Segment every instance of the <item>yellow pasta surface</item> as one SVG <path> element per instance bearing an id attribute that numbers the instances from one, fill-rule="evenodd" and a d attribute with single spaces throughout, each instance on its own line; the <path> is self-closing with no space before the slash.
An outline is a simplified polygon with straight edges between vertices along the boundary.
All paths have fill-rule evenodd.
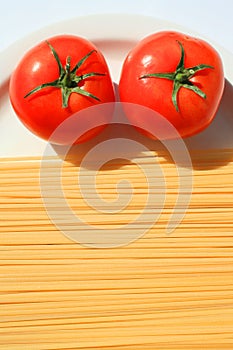
<path id="1" fill-rule="evenodd" d="M 0 184 L 1 196 L 0 249 L 0 349 L 6 350 L 45 349 L 121 350 L 190 349 L 233 349 L 233 150 L 191 152 L 193 167 L 193 180 L 191 200 L 182 221 L 171 234 L 166 234 L 166 227 L 175 204 L 179 189 L 179 180 L 175 165 L 165 153 L 158 154 L 157 158 L 164 175 L 166 187 L 166 196 L 161 214 L 153 225 L 142 237 L 122 247 L 104 248 L 86 247 L 66 237 L 51 221 L 45 209 L 40 187 L 40 158 L 13 158 L 1 160 Z M 63 163 L 61 179 L 53 179 L 52 175 L 46 179 L 46 183 L 56 186 L 60 180 L 64 195 L 70 208 L 88 225 L 105 230 L 121 227 L 134 220 L 142 211 L 148 194 L 147 181 L 138 165 L 142 164 L 153 175 L 150 156 L 146 154 L 135 162 L 110 162 L 97 173 L 96 180 L 96 189 L 103 201 L 109 201 L 111 206 L 117 197 L 116 183 L 127 178 L 133 189 L 132 197 L 127 206 L 117 213 L 102 213 L 90 207 L 82 196 L 77 178 L 80 166 L 67 160 Z M 160 197 L 165 193 L 159 174 L 154 184 Z M 84 195 L 92 197 L 92 187 L 86 186 Z M 124 186 L 123 196 L 129 196 L 130 187 Z M 88 184 L 89 169 L 79 175 L 84 176 Z M 153 214 L 152 208 L 147 208 L 148 221 Z M 53 168 L 59 167 L 59 160 L 53 159 Z M 146 219 L 139 223 L 146 226 Z M 61 218 L 67 214 L 61 210 Z M 54 207 L 58 203 L 54 197 Z"/>

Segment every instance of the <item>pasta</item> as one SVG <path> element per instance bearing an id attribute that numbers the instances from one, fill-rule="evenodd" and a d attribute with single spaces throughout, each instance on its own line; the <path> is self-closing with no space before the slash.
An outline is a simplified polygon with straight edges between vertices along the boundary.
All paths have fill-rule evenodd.
<path id="1" fill-rule="evenodd" d="M 180 189 L 180 180 L 175 164 L 164 150 L 156 156 L 162 170 L 154 175 L 151 155 L 146 153 L 130 162 L 119 160 L 107 163 L 97 174 L 95 188 L 101 199 L 109 203 L 108 207 L 114 209 L 115 201 L 119 196 L 123 202 L 129 197 L 128 204 L 116 213 L 101 212 L 102 202 L 97 199 L 92 187 L 92 177 L 89 169 L 80 171 L 80 163 L 75 164 L 68 159 L 62 164 L 60 179 L 54 176 L 61 165 L 57 157 L 49 158 L 47 177 L 40 173 L 41 157 L 7 158 L 1 160 L 0 185 L 1 189 L 0 258 L 0 348 L 5 350 L 46 349 L 118 350 L 229 349 L 233 348 L 233 166 L 232 150 L 208 150 L 201 153 L 192 150 L 191 155 L 193 166 L 191 203 L 180 202 L 177 212 L 185 210 L 183 220 L 170 234 L 166 234 L 166 228 L 176 204 Z M 51 220 L 44 206 L 40 184 L 51 189 L 48 193 L 51 208 L 56 209 L 62 220 L 69 216 L 52 191 L 61 186 L 67 203 L 74 213 L 87 223 L 84 233 L 94 229 L 110 230 L 126 225 L 141 213 L 146 204 L 148 193 L 148 181 L 142 170 L 146 169 L 152 180 L 152 189 L 157 194 L 158 206 L 149 205 L 139 223 L 146 231 L 148 222 L 161 211 L 153 226 L 140 238 L 122 247 L 105 249 L 90 248 L 71 240 L 59 230 Z M 189 173 L 182 172 L 184 194 L 190 191 Z M 115 187 L 118 182 L 126 179 L 130 182 L 119 188 Z M 85 199 L 93 199 L 97 206 L 92 209 Z"/>

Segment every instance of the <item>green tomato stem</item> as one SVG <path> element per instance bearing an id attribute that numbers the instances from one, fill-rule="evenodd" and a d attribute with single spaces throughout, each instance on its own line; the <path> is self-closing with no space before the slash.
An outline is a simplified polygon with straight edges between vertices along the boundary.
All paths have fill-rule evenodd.
<path id="1" fill-rule="evenodd" d="M 176 68 L 175 72 L 157 73 L 151 73 L 140 76 L 139 79 L 152 78 L 159 78 L 171 80 L 173 81 L 172 100 L 174 106 L 177 112 L 179 112 L 179 109 L 177 101 L 177 96 L 179 91 L 182 87 L 188 89 L 192 91 L 201 97 L 205 99 L 207 95 L 200 89 L 195 85 L 194 85 L 190 79 L 198 72 L 205 69 L 214 69 L 214 67 L 210 65 L 202 64 L 192 67 L 186 69 L 184 65 L 185 53 L 183 45 L 178 41 L 181 51 L 181 55 L 180 60 Z"/>
<path id="2" fill-rule="evenodd" d="M 61 89 L 62 101 L 62 108 L 67 108 L 69 100 L 71 93 L 76 93 L 84 96 L 89 97 L 97 101 L 101 101 L 98 97 L 87 91 L 78 86 L 81 81 L 94 76 L 105 76 L 106 74 L 95 72 L 91 72 L 81 75 L 77 75 L 78 70 L 82 65 L 96 50 L 93 50 L 87 53 L 75 66 L 71 71 L 71 60 L 70 56 L 67 57 L 66 62 L 65 68 L 63 67 L 59 57 L 57 53 L 51 44 L 47 40 L 46 42 L 50 48 L 58 66 L 59 72 L 59 76 L 56 80 L 42 84 L 36 87 L 27 93 L 24 97 L 25 98 L 43 89 L 48 87 L 52 87 Z"/>

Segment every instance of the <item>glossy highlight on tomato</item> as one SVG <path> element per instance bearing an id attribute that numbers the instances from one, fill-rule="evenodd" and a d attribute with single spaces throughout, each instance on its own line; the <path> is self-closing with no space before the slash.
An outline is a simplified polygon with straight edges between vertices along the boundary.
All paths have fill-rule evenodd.
<path id="1" fill-rule="evenodd" d="M 58 35 L 42 42 L 30 49 L 23 57 L 12 74 L 10 81 L 9 94 L 12 105 L 18 117 L 27 128 L 35 134 L 43 139 L 48 140 L 59 125 L 73 114 L 82 110 L 100 103 L 114 102 L 115 98 L 113 85 L 105 58 L 95 45 L 86 39 L 72 35 Z M 86 141 L 100 132 L 105 127 L 103 125 L 92 128 L 91 120 L 88 120 L 88 130 L 85 134 L 78 138 L 77 143 Z M 53 139 L 53 143 L 61 144 L 65 143 L 66 135 L 60 135 L 58 139 Z M 108 124 L 110 115 L 107 115 L 104 122 Z M 77 131 L 79 127 L 77 124 Z"/>
<path id="2" fill-rule="evenodd" d="M 170 123 L 175 127 L 181 137 L 185 137 L 193 135 L 205 129 L 211 122 L 216 114 L 222 95 L 224 87 L 224 78 L 223 65 L 220 57 L 218 53 L 212 46 L 202 39 L 192 37 L 182 33 L 170 31 L 165 31 L 152 34 L 142 40 L 130 51 L 125 60 L 122 69 L 119 85 L 120 101 L 125 102 L 142 105 L 151 109 L 163 116 Z M 128 118 L 140 131 L 153 139 L 153 135 L 142 129 L 146 125 L 152 125 L 157 122 L 150 116 L 142 115 L 135 113 L 126 113 Z M 167 139 L 171 136 L 167 134 Z"/>

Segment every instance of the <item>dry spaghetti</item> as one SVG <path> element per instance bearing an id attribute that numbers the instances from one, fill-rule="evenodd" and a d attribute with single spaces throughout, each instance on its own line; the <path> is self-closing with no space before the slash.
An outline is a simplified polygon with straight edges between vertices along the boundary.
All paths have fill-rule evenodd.
<path id="1" fill-rule="evenodd" d="M 40 158 L 2 159 L 0 177 L 1 195 L 0 250 L 0 349 L 8 350 L 31 349 L 102 349 L 132 350 L 179 349 L 233 349 L 233 310 L 232 306 L 233 280 L 233 161 L 232 150 L 221 151 L 192 152 L 193 170 L 193 184 L 191 201 L 182 222 L 171 235 L 166 235 L 165 228 L 175 204 L 179 188 L 179 180 L 175 166 L 164 153 L 158 157 L 166 182 L 166 188 L 162 187 L 160 175 L 154 185 L 160 194 L 166 191 L 166 198 L 161 215 L 153 227 L 141 238 L 125 247 L 114 249 L 90 249 L 71 241 L 60 232 L 50 220 L 46 212 L 40 190 Z M 117 196 L 116 183 L 127 177 L 134 190 L 131 201 L 121 212 L 110 215 L 89 207 L 82 197 L 77 179 L 79 166 L 67 161 L 63 164 L 61 181 L 64 195 L 73 211 L 91 224 L 106 229 L 111 229 L 117 225 L 124 225 L 140 213 L 145 203 L 148 191 L 145 177 L 137 165 L 141 162 L 150 169 L 150 155 L 145 155 L 132 163 L 110 163 L 100 170 L 96 179 L 96 189 L 103 200 L 113 201 Z M 51 176 L 46 179 L 47 183 L 56 187 L 61 179 L 53 178 L 51 169 Z M 84 193 L 91 198 L 93 194 L 88 185 Z M 54 170 L 59 166 L 59 159 L 52 159 Z M 130 187 L 125 187 L 122 196 L 130 195 Z M 88 170 L 81 173 L 88 179 Z M 55 197 L 51 203 L 56 207 L 57 202 Z M 153 212 L 150 206 L 147 215 Z"/>

